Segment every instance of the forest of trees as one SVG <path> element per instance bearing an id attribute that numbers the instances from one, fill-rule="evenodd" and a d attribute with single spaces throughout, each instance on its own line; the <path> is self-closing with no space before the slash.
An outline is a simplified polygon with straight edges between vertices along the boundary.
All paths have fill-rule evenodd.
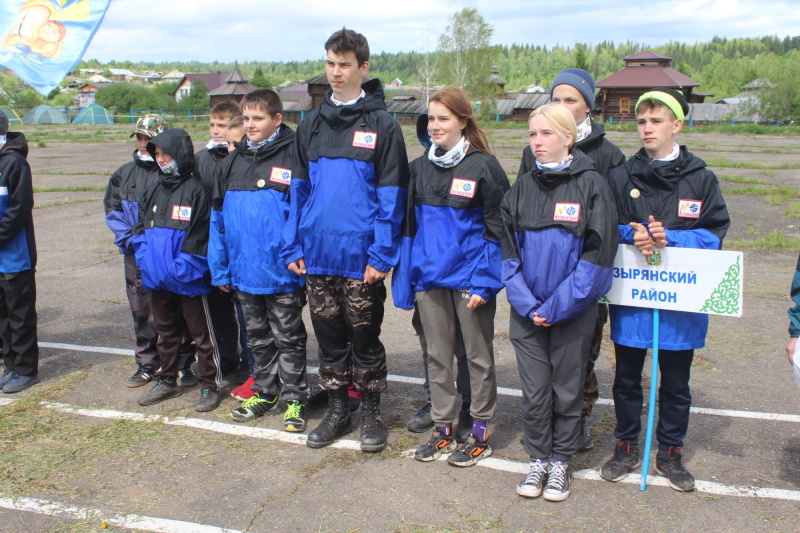
<path id="1" fill-rule="evenodd" d="M 714 94 L 715 98 L 728 97 L 739 93 L 741 86 L 758 77 L 767 77 L 777 83 L 774 79 L 787 64 L 800 61 L 800 36 L 781 38 L 772 35 L 758 38 L 714 38 L 711 42 L 690 44 L 674 43 L 652 46 L 634 42 L 618 43 L 607 41 L 593 45 L 579 43 L 571 47 L 518 44 L 491 47 L 491 56 L 506 84 L 507 90 L 516 91 L 535 83 L 547 88 L 555 75 L 564 68 L 579 66 L 587 69 L 598 81 L 624 67 L 622 58 L 646 50 L 650 50 L 673 58 L 673 67 L 699 82 L 701 91 Z M 418 69 L 423 60 L 423 54 L 418 52 L 382 53 L 373 54 L 370 60 L 370 74 L 387 82 L 399 77 L 406 85 L 418 86 L 423 83 Z M 324 60 L 277 62 L 240 62 L 240 68 L 251 78 L 259 67 L 268 83 L 276 85 L 286 80 L 299 82 L 324 72 Z M 80 63 L 80 68 L 129 68 L 135 71 L 145 70 L 197 72 L 232 71 L 233 63 L 169 62 L 160 63 L 123 61 L 101 64 L 95 60 L 87 60 Z M 444 69 L 440 69 L 439 75 L 434 77 L 439 85 L 451 82 Z"/>

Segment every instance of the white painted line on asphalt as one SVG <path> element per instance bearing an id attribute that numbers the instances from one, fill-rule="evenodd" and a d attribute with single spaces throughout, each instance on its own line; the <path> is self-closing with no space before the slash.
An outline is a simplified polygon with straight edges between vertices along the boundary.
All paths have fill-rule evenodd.
<path id="1" fill-rule="evenodd" d="M 691 407 L 690 412 L 697 414 L 705 414 L 717 416 L 800 423 L 800 415 L 785 414 L 709 408 Z M 77 351 L 83 351 L 121 355 L 134 355 L 134 351 L 121 349 L 54 343 L 39 342 L 39 346 L 45 348 L 53 348 Z M 422 385 L 425 379 L 391 374 L 387 377 L 389 381 Z M 516 397 L 522 397 L 522 390 L 503 387 L 497 387 L 498 394 Z M 613 406 L 615 402 L 611 399 L 599 398 L 595 404 Z M 317 372 L 319 367 L 308 367 L 308 373 Z"/>
<path id="2" fill-rule="evenodd" d="M 195 523 L 130 514 L 113 514 L 107 511 L 70 505 L 46 500 L 22 497 L 8 498 L 0 496 L 0 507 L 11 510 L 26 511 L 68 519 L 83 520 L 89 519 L 97 522 L 97 526 L 103 527 L 102 524 L 136 530 L 161 533 L 241 533 L 240 531 Z"/>
<path id="3" fill-rule="evenodd" d="M 51 402 L 40 402 L 44 407 L 61 412 L 99 418 L 136 420 L 147 422 L 159 422 L 170 425 L 175 425 L 234 435 L 251 437 L 294 444 L 305 445 L 306 434 L 292 434 L 276 430 L 236 425 L 200 419 L 179 417 L 172 419 L 158 415 L 147 415 L 121 411 L 89 409 L 72 406 L 67 404 Z M 736 486 L 698 480 L 696 484 L 696 491 L 710 494 L 728 496 L 764 498 L 781 500 L 800 501 L 800 491 L 770 488 Z M 528 473 L 529 463 L 490 457 L 477 462 L 477 466 L 505 472 L 524 475 Z M 603 481 L 595 469 L 585 469 L 572 473 L 575 479 Z M 361 450 L 359 441 L 343 439 L 331 444 L 331 448 L 354 450 Z M 648 476 L 648 486 L 668 486 L 665 478 L 660 476 Z M 639 485 L 641 481 L 641 474 L 630 474 L 620 482 Z M 411 449 L 401 453 L 400 457 L 413 457 L 415 450 Z M 449 455 L 444 455 L 438 460 L 445 460 Z"/>
<path id="4" fill-rule="evenodd" d="M 15 401 L 14 399 L 10 398 L 0 398 L 0 405 L 7 405 Z"/>
<path id="5" fill-rule="evenodd" d="M 188 427 L 239 436 L 243 436 L 302 445 L 306 444 L 307 435 L 300 433 L 295 434 L 277 430 L 241 425 L 236 425 L 202 419 L 181 417 L 171 418 L 162 416 L 111 410 L 82 408 L 55 402 L 40 402 L 44 407 L 60 412 L 97 418 L 114 419 L 122 419 L 146 422 L 159 422 L 169 425 Z M 360 441 L 342 439 L 329 446 L 335 448 L 353 450 L 360 450 Z"/>

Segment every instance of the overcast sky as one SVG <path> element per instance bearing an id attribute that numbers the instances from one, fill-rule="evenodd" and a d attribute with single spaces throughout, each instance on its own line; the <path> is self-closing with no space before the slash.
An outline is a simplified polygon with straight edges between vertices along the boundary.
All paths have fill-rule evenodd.
<path id="1" fill-rule="evenodd" d="M 368 38 L 372 52 L 425 51 L 426 35 L 430 35 L 431 50 L 452 15 L 465 6 L 474 6 L 494 29 L 493 44 L 527 43 L 551 46 L 557 44 L 572 46 L 575 42 L 636 41 L 651 47 L 671 41 L 691 43 L 708 41 L 715 35 L 731 38 L 768 35 L 791 36 L 800 34 L 800 11 L 795 0 L 615 0 L 609 1 L 585 0 L 482 0 L 466 3 L 448 0 L 360 0 L 350 3 L 320 0 L 113 0 L 104 21 L 85 54 L 85 59 L 147 61 L 284 61 L 324 58 L 324 42 L 332 32 L 346 26 L 362 33 Z"/>

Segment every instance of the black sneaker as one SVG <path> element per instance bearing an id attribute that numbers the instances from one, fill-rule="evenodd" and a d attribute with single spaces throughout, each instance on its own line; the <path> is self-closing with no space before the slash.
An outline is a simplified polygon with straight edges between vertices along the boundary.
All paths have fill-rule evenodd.
<path id="1" fill-rule="evenodd" d="M 458 443 L 465 443 L 472 433 L 473 424 L 474 420 L 470 413 L 469 409 L 464 409 L 463 407 L 459 412 L 458 419 L 458 423 L 454 433 L 455 439 Z"/>
<path id="2" fill-rule="evenodd" d="M 684 492 L 691 491 L 695 488 L 695 478 L 686 469 L 682 463 L 681 449 L 671 445 L 668 450 L 658 450 L 656 457 L 655 470 L 659 475 L 667 477 L 668 483 L 670 487 L 678 491 Z"/>
<path id="3" fill-rule="evenodd" d="M 467 441 L 456 451 L 449 456 L 448 463 L 453 466 L 464 467 L 472 466 L 481 460 L 492 455 L 492 450 L 488 442 L 479 442 L 474 435 L 470 435 Z"/>
<path id="4" fill-rule="evenodd" d="M 189 387 L 197 385 L 199 380 L 197 374 L 193 371 L 191 367 L 186 368 L 178 371 L 178 375 L 179 383 L 182 387 Z"/>
<path id="5" fill-rule="evenodd" d="M 214 410 L 220 405 L 221 397 L 218 391 L 210 388 L 202 388 L 196 408 L 196 412 L 206 412 Z"/>
<path id="6" fill-rule="evenodd" d="M 154 405 L 165 400 L 179 396 L 182 394 L 182 390 L 177 384 L 174 377 L 161 377 L 155 385 L 145 394 L 138 401 L 139 405 L 144 406 Z"/>
<path id="7" fill-rule="evenodd" d="M 429 441 L 417 449 L 414 458 L 419 461 L 426 462 L 437 460 L 444 453 L 450 453 L 457 448 L 457 444 L 452 436 L 446 435 L 435 428 Z"/>
<path id="8" fill-rule="evenodd" d="M 570 479 L 568 473 L 568 463 L 561 461 L 551 461 L 548 467 L 547 484 L 543 492 L 544 499 L 548 501 L 564 501 L 570 496 Z"/>
<path id="9" fill-rule="evenodd" d="M 277 404 L 278 397 L 273 395 L 269 395 L 262 393 L 255 393 L 252 397 L 242 403 L 242 406 L 231 411 L 231 416 L 236 420 L 242 422 L 251 421 L 264 415 Z"/>
<path id="10" fill-rule="evenodd" d="M 577 447 L 577 452 L 584 452 L 589 450 L 594 447 L 594 439 L 590 433 L 586 417 L 581 417 L 579 433 Z"/>
<path id="11" fill-rule="evenodd" d="M 431 404 L 429 401 L 424 403 L 418 411 L 408 423 L 406 427 L 408 431 L 415 433 L 423 433 L 433 428 L 434 424 L 431 418 Z"/>
<path id="12" fill-rule="evenodd" d="M 622 480 L 629 473 L 634 469 L 640 466 L 641 462 L 639 452 L 638 445 L 624 440 L 617 443 L 612 458 L 603 465 L 600 472 L 600 476 L 605 480 L 615 482 Z"/>
<path id="13" fill-rule="evenodd" d="M 518 495 L 530 498 L 534 498 L 539 497 L 542 493 L 547 477 L 549 462 L 539 459 L 531 460 L 529 472 L 523 481 L 517 485 L 516 491 Z"/>
<path id="14" fill-rule="evenodd" d="M 135 372 L 128 380 L 126 385 L 130 388 L 134 388 L 142 386 L 152 381 L 152 375 L 150 372 L 140 369 Z"/>

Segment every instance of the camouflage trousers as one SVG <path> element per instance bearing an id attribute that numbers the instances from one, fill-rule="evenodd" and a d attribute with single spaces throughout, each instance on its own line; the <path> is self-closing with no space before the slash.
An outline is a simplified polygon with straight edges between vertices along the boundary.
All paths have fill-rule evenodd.
<path id="1" fill-rule="evenodd" d="M 311 320 L 319 345 L 320 368 L 319 373 L 319 385 L 325 390 L 335 390 L 348 387 L 352 383 L 361 392 L 381 392 L 385 390 L 387 373 L 385 349 L 379 338 L 384 314 L 384 304 L 386 297 L 386 288 L 382 281 L 369 285 L 362 280 L 338 276 L 306 275 Z"/>
<path id="2" fill-rule="evenodd" d="M 599 398 L 598 380 L 594 371 L 595 364 L 599 357 L 603 337 L 604 327 L 608 320 L 609 312 L 608 304 L 598 304 L 598 313 L 597 320 L 590 347 L 584 384 L 584 400 L 582 410 L 582 417 L 587 417 L 591 414 L 593 406 Z"/>
<path id="3" fill-rule="evenodd" d="M 264 295 L 253 294 L 242 291 L 238 291 L 236 296 L 242 308 L 245 320 L 248 342 L 255 361 L 253 375 L 254 381 L 253 390 L 272 395 L 279 395 L 285 400 L 299 400 L 305 403 L 309 393 L 307 381 L 306 351 L 307 335 L 302 316 L 302 309 L 306 302 L 305 291 L 298 291 Z"/>

